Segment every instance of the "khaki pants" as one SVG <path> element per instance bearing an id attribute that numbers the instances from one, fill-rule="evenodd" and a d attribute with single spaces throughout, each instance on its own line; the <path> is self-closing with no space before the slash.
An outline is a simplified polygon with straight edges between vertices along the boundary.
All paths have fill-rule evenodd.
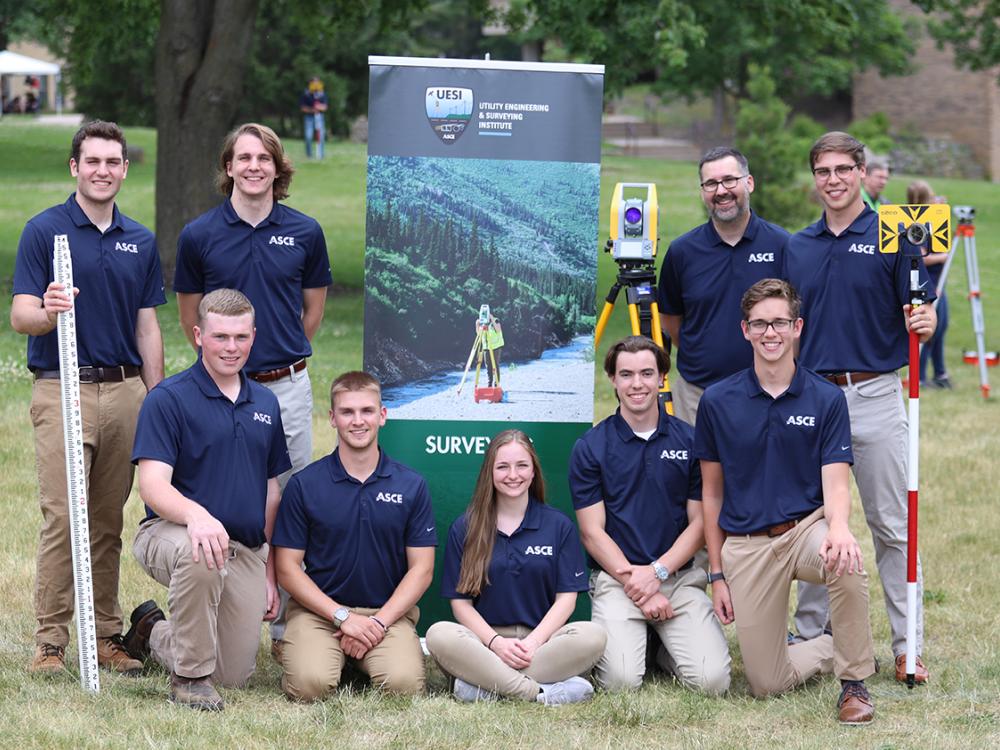
<path id="1" fill-rule="evenodd" d="M 230 556 L 223 571 L 208 568 L 202 555 L 199 562 L 194 563 L 187 528 L 159 518 L 141 524 L 133 546 L 135 556 L 141 567 L 153 578 L 168 588 L 169 619 L 156 624 L 151 632 L 150 647 L 154 659 L 165 668 L 183 677 L 197 678 L 211 675 L 215 683 L 227 686 L 245 685 L 255 670 L 262 618 L 266 611 L 266 566 L 268 544 L 253 549 L 231 539 L 229 543 Z"/>
<path id="2" fill-rule="evenodd" d="M 900 380 L 894 372 L 858 384 L 842 387 L 849 409 L 855 462 L 852 468 L 873 542 L 891 633 L 893 655 L 905 653 L 907 592 L 907 493 L 906 486 L 908 430 Z M 829 609 L 825 588 L 800 584 L 796 625 L 799 633 L 806 637 L 819 633 L 827 622 Z M 923 581 L 919 557 L 917 567 L 916 653 L 921 655 L 923 636 Z"/>
<path id="3" fill-rule="evenodd" d="M 680 375 L 679 371 L 673 370 L 669 376 L 674 408 L 674 415 L 691 425 L 695 424 L 698 408 L 704 389 L 696 385 L 689 383 Z"/>
<path id="4" fill-rule="evenodd" d="M 827 571 L 818 553 L 829 528 L 820 507 L 785 534 L 776 537 L 736 535 L 727 538 L 722 548 L 722 560 L 730 591 L 739 641 L 747 677 L 752 693 L 758 697 L 787 691 L 817 674 L 834 672 L 839 679 L 862 680 L 874 674 L 874 658 L 868 607 L 868 573 L 836 575 Z M 826 585 L 829 591 L 833 636 L 825 635 L 789 646 L 787 642 L 788 605 L 791 582 L 796 579 Z"/>
<path id="5" fill-rule="evenodd" d="M 338 630 L 332 621 L 316 614 L 290 599 L 288 607 L 282 662 L 283 669 L 282 688 L 291 699 L 302 701 L 312 701 L 323 698 L 338 687 L 347 656 L 342 650 L 339 638 L 334 637 Z M 389 627 L 382 641 L 354 663 L 371 678 L 372 685 L 398 694 L 418 694 L 424 692 L 425 678 L 424 657 L 415 627 L 419 617 L 419 608 L 415 606 Z M 351 607 L 351 617 L 366 617 L 377 612 L 375 608 Z"/>
<path id="6" fill-rule="evenodd" d="M 445 672 L 492 693 L 507 697 L 536 701 L 541 685 L 562 681 L 576 675 L 584 675 L 591 670 L 604 651 L 607 635 L 598 625 L 588 622 L 568 623 L 552 635 L 547 642 L 538 647 L 529 666 L 522 670 L 517 670 L 507 665 L 469 629 L 457 623 L 441 621 L 431 626 L 426 637 L 428 650 Z M 503 637 L 524 638 L 533 630 L 526 626 L 500 626 L 494 629 Z"/>
<path id="7" fill-rule="evenodd" d="M 661 584 L 661 593 L 668 598 L 674 611 L 674 618 L 660 622 L 649 621 L 625 593 L 622 584 L 604 571 L 594 572 L 591 577 L 592 620 L 604 628 L 608 635 L 606 648 L 595 669 L 596 681 L 605 689 L 639 689 L 645 672 L 648 628 L 653 628 L 667 652 L 665 664 L 684 686 L 712 694 L 722 694 L 728 689 L 730 681 L 730 659 L 727 642 L 705 590 L 707 576 L 704 569 L 695 566 L 671 576 Z"/>
<path id="8" fill-rule="evenodd" d="M 132 485 L 133 469 L 130 459 L 138 413 L 147 390 L 138 376 L 116 383 L 82 383 L 80 387 L 85 469 L 87 478 L 88 506 L 96 633 L 99 639 L 122 633 L 122 619 L 118 596 L 123 510 Z M 74 589 L 60 384 L 59 379 L 43 379 L 34 381 L 30 411 L 33 427 L 42 524 L 39 536 L 34 602 L 37 623 L 35 642 L 66 646 L 69 639 L 68 625 L 74 612 Z"/>

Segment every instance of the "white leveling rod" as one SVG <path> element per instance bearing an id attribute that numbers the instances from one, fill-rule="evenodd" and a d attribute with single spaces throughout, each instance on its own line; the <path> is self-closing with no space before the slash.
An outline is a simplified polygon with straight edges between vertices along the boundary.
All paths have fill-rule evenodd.
<path id="1" fill-rule="evenodd" d="M 99 682 L 88 512 L 87 488 L 85 471 L 75 315 L 75 307 L 59 314 L 57 328 L 63 425 L 70 526 L 70 539 L 73 565 L 75 606 L 81 686 L 88 691 L 97 693 L 100 688 Z M 67 235 L 56 235 L 54 239 L 54 280 L 62 284 L 73 301 L 72 261 Z"/>

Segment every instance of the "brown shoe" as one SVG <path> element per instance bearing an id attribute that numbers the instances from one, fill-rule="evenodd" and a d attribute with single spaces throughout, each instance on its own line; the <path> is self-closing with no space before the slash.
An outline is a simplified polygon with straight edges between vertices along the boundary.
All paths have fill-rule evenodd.
<path id="1" fill-rule="evenodd" d="M 862 681 L 848 681 L 844 683 L 838 703 L 839 714 L 838 719 L 841 724 L 850 725 L 866 724 L 872 721 L 874 716 L 874 708 L 870 695 Z"/>
<path id="2" fill-rule="evenodd" d="M 167 619 L 154 600 L 149 600 L 139 605 L 130 615 L 131 628 L 123 636 L 122 642 L 125 648 L 134 659 L 143 660 L 149 655 L 149 638 L 154 625 L 158 622 Z"/>
<path id="3" fill-rule="evenodd" d="M 906 656 L 904 652 L 895 657 L 895 679 L 899 682 L 907 683 L 906 664 Z M 914 682 L 918 685 L 922 685 L 927 683 L 929 679 L 929 673 L 922 661 L 920 656 L 916 657 Z"/>
<path id="4" fill-rule="evenodd" d="M 272 639 L 270 652 L 272 658 L 279 666 L 282 665 L 282 658 L 284 645 L 284 641 L 279 639 Z"/>
<path id="5" fill-rule="evenodd" d="M 222 711 L 225 705 L 222 698 L 214 687 L 210 676 L 198 678 L 186 678 L 171 672 L 171 690 L 169 700 L 179 705 L 187 706 L 193 709 L 208 711 Z"/>
<path id="6" fill-rule="evenodd" d="M 97 654 L 99 666 L 111 671 L 132 677 L 138 676 L 142 669 L 142 663 L 132 657 L 124 647 L 121 633 L 110 637 L 97 639 Z"/>
<path id="7" fill-rule="evenodd" d="M 56 675 L 62 673 L 65 669 L 65 648 L 47 643 L 36 644 L 34 656 L 29 668 L 30 673 L 45 675 Z"/>

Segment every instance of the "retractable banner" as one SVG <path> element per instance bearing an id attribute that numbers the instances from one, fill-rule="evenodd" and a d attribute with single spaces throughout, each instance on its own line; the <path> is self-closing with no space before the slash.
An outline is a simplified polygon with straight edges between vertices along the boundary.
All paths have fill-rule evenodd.
<path id="1" fill-rule="evenodd" d="M 424 474 L 431 490 L 437 523 L 440 567 L 449 526 L 466 509 L 491 436 L 510 427 L 526 431 L 538 451 L 547 482 L 547 500 L 573 517 L 567 480 L 568 458 L 575 441 L 593 421 L 595 295 L 596 291 L 603 66 L 432 59 L 371 57 L 365 273 L 364 366 L 381 380 L 388 419 L 379 441 L 389 455 Z M 452 618 L 436 577 L 422 603 L 421 632 L 435 620 Z"/>

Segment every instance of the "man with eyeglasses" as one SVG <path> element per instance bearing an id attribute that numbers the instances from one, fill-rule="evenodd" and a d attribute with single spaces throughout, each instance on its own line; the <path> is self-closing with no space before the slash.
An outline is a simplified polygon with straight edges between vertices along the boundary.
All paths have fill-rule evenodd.
<path id="1" fill-rule="evenodd" d="M 751 349 L 738 332 L 740 295 L 756 280 L 779 275 L 782 252 L 789 234 L 782 228 L 763 220 L 751 211 L 749 199 L 755 187 L 746 157 L 734 148 L 716 147 L 705 153 L 699 164 L 701 196 L 710 220 L 673 241 L 664 259 L 660 274 L 658 299 L 663 327 L 677 348 L 676 362 L 678 373 L 672 380 L 675 415 L 694 425 L 700 397 L 705 387 L 750 365 L 752 358 Z"/>
<path id="2" fill-rule="evenodd" d="M 864 204 L 860 185 L 866 174 L 864 145 L 845 132 L 829 132 L 816 141 L 809 154 L 817 192 L 825 210 L 820 220 L 791 237 L 785 252 L 783 275 L 802 294 L 804 326 L 798 361 L 843 388 L 850 414 L 852 444 L 856 460 L 853 469 L 873 541 L 890 624 L 897 680 L 905 681 L 907 507 L 906 502 L 907 422 L 897 370 L 908 361 L 908 329 L 914 330 L 924 342 L 935 332 L 936 316 L 930 303 L 911 309 L 909 303 L 910 256 L 879 253 L 877 214 Z M 815 638 L 827 624 L 828 599 L 824 588 L 800 585 L 796 624 L 800 638 Z M 921 649 L 923 628 L 922 577 L 918 561 L 917 654 Z M 929 674 L 918 655 L 916 681 L 925 684 Z M 926 286 L 928 279 L 923 261 L 919 261 L 920 282 Z"/>
<path id="3" fill-rule="evenodd" d="M 787 282 L 768 278 L 753 285 L 742 297 L 742 334 L 753 348 L 753 366 L 707 388 L 701 403 L 701 413 L 695 432 L 694 457 L 700 460 L 703 481 L 702 500 L 714 609 L 722 623 L 735 622 L 747 679 L 756 697 L 786 692 L 816 675 L 834 672 L 843 683 L 838 708 L 841 724 L 870 723 L 875 712 L 863 680 L 875 673 L 866 576 L 859 545 L 848 527 L 850 508 L 848 469 L 853 460 L 847 404 L 844 395 L 822 377 L 796 363 L 794 347 L 803 329 L 798 294 Z M 785 636 L 790 588 L 792 579 L 830 586 L 834 634 L 788 645 Z"/>

